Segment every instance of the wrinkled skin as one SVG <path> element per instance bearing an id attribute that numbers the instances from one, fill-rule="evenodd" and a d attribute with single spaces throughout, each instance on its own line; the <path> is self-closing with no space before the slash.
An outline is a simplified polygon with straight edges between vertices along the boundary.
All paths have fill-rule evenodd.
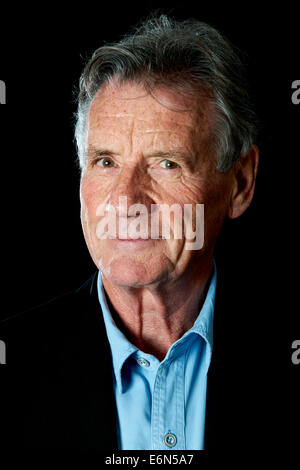
<path id="1" fill-rule="evenodd" d="M 92 103 L 89 114 L 87 133 L 87 155 L 81 178 L 81 218 L 85 239 L 92 258 L 102 273 L 104 286 L 124 330 L 133 342 L 146 352 L 150 351 L 163 358 L 169 346 L 191 326 L 197 315 L 205 294 L 212 268 L 213 251 L 217 236 L 226 217 L 237 217 L 245 211 L 252 199 L 258 160 L 258 152 L 255 146 L 249 151 L 249 155 L 225 174 L 216 170 L 216 152 L 211 144 L 214 119 L 214 108 L 206 96 L 200 96 L 189 99 L 169 90 L 156 88 L 152 96 L 146 93 L 142 86 L 132 83 L 120 84 L 113 82 L 99 89 Z M 199 250 L 186 250 L 187 239 L 151 239 L 134 241 L 114 239 L 99 239 L 96 233 L 99 217 L 97 210 L 100 204 L 104 204 L 108 213 L 113 210 L 124 219 L 131 222 L 119 204 L 119 196 L 127 196 L 127 206 L 137 203 L 145 204 L 149 212 L 152 204 L 178 204 L 183 208 L 184 204 L 204 204 L 205 211 L 204 226 L 204 246 Z M 157 328 L 162 331 L 157 339 Z"/>

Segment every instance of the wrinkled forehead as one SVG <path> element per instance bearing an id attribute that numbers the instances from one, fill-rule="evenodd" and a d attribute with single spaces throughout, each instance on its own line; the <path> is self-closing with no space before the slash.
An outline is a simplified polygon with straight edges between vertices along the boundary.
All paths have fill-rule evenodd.
<path id="1" fill-rule="evenodd" d="M 130 83 L 121 84 L 109 83 L 100 88 L 95 96 L 90 107 L 88 123 L 89 141 L 94 140 L 99 133 L 108 135 L 118 132 L 123 136 L 129 133 L 140 134 L 145 134 L 153 132 L 174 134 L 188 139 L 194 136 L 206 137 L 210 134 L 213 112 L 211 101 L 206 96 L 196 95 L 191 98 L 178 93 L 170 89 L 156 87 L 151 94 L 141 85 Z"/>

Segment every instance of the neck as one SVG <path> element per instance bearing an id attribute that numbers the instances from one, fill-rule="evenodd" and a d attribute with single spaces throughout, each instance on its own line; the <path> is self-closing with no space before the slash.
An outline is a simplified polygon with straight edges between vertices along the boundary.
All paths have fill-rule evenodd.
<path id="1" fill-rule="evenodd" d="M 103 285 L 106 292 L 108 304 L 117 326 L 124 333 L 128 340 L 142 351 L 154 355 L 160 360 L 164 358 L 170 346 L 192 327 L 205 300 L 213 267 L 213 261 L 212 259 L 195 272 L 191 272 L 181 278 L 153 285 L 136 288 L 120 286 L 113 284 L 103 276 Z"/>

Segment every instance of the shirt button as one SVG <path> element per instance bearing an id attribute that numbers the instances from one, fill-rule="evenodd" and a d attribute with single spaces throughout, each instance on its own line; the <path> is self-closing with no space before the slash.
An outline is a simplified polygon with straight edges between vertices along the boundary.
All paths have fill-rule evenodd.
<path id="1" fill-rule="evenodd" d="M 164 437 L 164 443 L 169 447 L 174 447 L 176 444 L 177 440 L 176 436 L 172 433 L 167 433 Z"/>
<path id="2" fill-rule="evenodd" d="M 147 359 L 143 358 L 138 358 L 137 361 L 139 365 L 145 368 L 148 368 L 150 366 L 150 362 Z"/>

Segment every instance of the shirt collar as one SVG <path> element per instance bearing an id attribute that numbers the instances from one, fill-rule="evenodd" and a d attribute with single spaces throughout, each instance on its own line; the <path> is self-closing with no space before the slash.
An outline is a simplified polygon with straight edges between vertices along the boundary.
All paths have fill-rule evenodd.
<path id="1" fill-rule="evenodd" d="M 107 334 L 111 349 L 113 366 L 117 385 L 121 393 L 123 392 L 122 376 L 121 374 L 124 363 L 131 355 L 138 351 L 138 348 L 132 344 L 118 328 L 112 316 L 107 303 L 104 287 L 102 281 L 102 274 L 99 270 L 97 282 L 98 296 L 102 311 Z M 178 340 L 171 346 L 164 360 L 170 359 L 176 352 L 176 356 L 181 348 L 180 346 L 186 342 L 186 338 L 193 333 L 197 334 L 205 340 L 209 348 L 209 355 L 207 355 L 208 367 L 212 353 L 213 339 L 213 322 L 215 295 L 217 276 L 215 261 L 214 262 L 213 272 L 208 291 L 205 300 L 198 316 L 193 326 Z"/>
<path id="2" fill-rule="evenodd" d="M 205 300 L 199 313 L 193 325 L 180 339 L 175 342 L 169 350 L 166 357 L 167 359 L 172 352 L 172 348 L 176 345 L 181 344 L 185 342 L 187 337 L 193 335 L 191 334 L 196 334 L 201 337 L 207 344 L 208 349 L 208 353 L 206 356 L 207 369 L 208 369 L 210 362 L 212 354 L 213 342 L 213 324 L 214 312 L 215 298 L 217 278 L 217 271 L 215 261 L 213 263 L 213 271 L 208 289 Z"/>
<path id="3" fill-rule="evenodd" d="M 131 354 L 132 354 L 139 349 L 131 343 L 119 329 L 116 324 L 112 316 L 107 303 L 104 287 L 102 281 L 102 275 L 100 270 L 98 276 L 97 284 L 99 301 L 102 309 L 104 321 L 108 338 L 110 345 L 112 356 L 113 367 L 116 379 L 117 385 L 120 391 L 123 391 L 121 375 L 122 366 Z"/>

